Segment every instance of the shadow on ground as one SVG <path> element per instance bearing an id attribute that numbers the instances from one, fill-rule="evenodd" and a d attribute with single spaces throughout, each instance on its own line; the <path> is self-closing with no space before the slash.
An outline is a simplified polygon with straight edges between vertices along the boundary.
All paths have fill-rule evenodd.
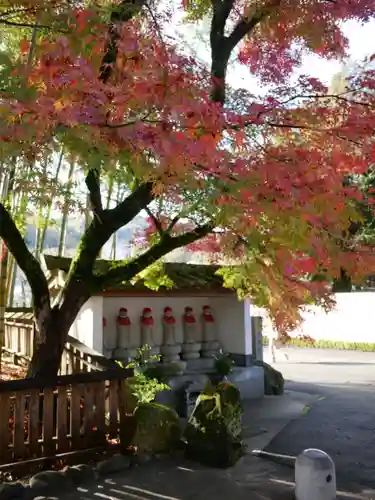
<path id="1" fill-rule="evenodd" d="M 293 485 L 290 471 L 280 466 L 276 467 L 252 457 L 244 457 L 239 465 L 232 469 L 222 470 L 202 467 L 194 463 L 179 459 L 166 458 L 159 461 L 135 468 L 119 476 L 107 479 L 90 488 L 83 488 L 68 499 L 81 500 L 206 500 L 210 499 L 221 500 L 235 499 L 240 500 L 264 500 L 268 499 L 277 500 L 291 500 L 293 496 Z"/>
<path id="2" fill-rule="evenodd" d="M 237 466 L 228 470 L 209 469 L 187 461 L 168 458 L 133 469 L 119 476 L 104 480 L 96 485 L 86 488 L 82 488 L 74 496 L 70 496 L 68 500 L 217 500 L 292 500 L 294 491 L 293 472 L 288 468 L 248 456 L 243 458 Z M 358 494 L 345 493 L 337 495 L 337 499 L 367 499 L 374 498 L 372 492 L 358 491 Z"/>
<path id="3" fill-rule="evenodd" d="M 358 492 L 364 488 L 375 488 L 375 403 L 375 391 L 373 387 L 362 384 L 314 384 L 288 381 L 286 385 L 289 389 L 307 393 L 320 395 L 311 407 L 302 417 L 291 422 L 273 439 L 265 449 L 268 453 L 282 454 L 292 456 L 296 456 L 306 448 L 318 448 L 327 452 L 335 461 L 338 488 Z M 285 465 L 293 466 L 290 461 L 280 461 Z M 375 494 L 373 490 L 368 498 L 375 498 Z"/>

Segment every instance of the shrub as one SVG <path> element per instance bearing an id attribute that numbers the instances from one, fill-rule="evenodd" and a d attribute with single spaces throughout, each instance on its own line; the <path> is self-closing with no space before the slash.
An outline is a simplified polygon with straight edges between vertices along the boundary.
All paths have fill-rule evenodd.
<path id="1" fill-rule="evenodd" d="M 229 355 L 222 353 L 216 357 L 214 367 L 217 374 L 222 378 L 228 376 L 233 370 L 234 362 Z"/>
<path id="2" fill-rule="evenodd" d="M 146 345 L 138 349 L 136 358 L 126 366 L 134 369 L 134 376 L 126 380 L 127 396 L 126 406 L 128 413 L 133 412 L 139 404 L 149 403 L 155 400 L 157 393 L 171 389 L 169 386 L 163 382 L 152 376 L 152 371 L 147 374 L 147 370 L 158 365 L 154 364 L 160 360 L 160 356 L 150 354 L 150 346 Z M 123 367 L 122 362 L 116 361 L 119 365 Z"/>
<path id="3" fill-rule="evenodd" d="M 234 465 L 243 452 L 242 433 L 242 408 L 239 390 L 233 384 L 222 382 L 217 385 L 208 384 L 203 393 L 198 397 L 196 406 L 190 418 L 184 434 L 186 441 L 186 453 L 187 457 L 209 466 L 218 467 L 227 467 Z"/>
<path id="4" fill-rule="evenodd" d="M 285 345 L 303 348 L 307 348 L 349 350 L 356 350 L 366 352 L 375 352 L 375 343 L 357 342 L 340 341 L 336 341 L 320 339 L 314 339 L 309 336 L 302 336 L 298 337 L 290 337 Z M 268 337 L 263 337 L 263 345 L 268 345 Z"/>

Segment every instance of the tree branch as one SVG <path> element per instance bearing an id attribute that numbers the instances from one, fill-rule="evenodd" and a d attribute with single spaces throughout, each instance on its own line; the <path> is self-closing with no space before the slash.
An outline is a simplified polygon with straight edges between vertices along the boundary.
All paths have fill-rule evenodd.
<path id="1" fill-rule="evenodd" d="M 0 19 L 0 24 L 3 24 L 9 26 L 15 27 L 34 28 L 35 25 L 31 23 L 22 23 L 14 22 L 4 19 Z M 50 30 L 54 28 L 52 26 L 42 25 L 38 25 L 38 29 L 39 28 L 47 29 Z M 66 31 L 60 30 L 57 31 L 61 33 L 66 33 Z"/>
<path id="2" fill-rule="evenodd" d="M 112 232 L 116 231 L 128 223 L 143 209 L 154 200 L 155 196 L 153 189 L 154 186 L 153 182 L 146 182 L 138 187 L 122 202 L 112 209 L 104 211 L 107 219 L 114 220 L 110 223 Z"/>
<path id="3" fill-rule="evenodd" d="M 164 235 L 160 242 L 154 245 L 147 251 L 131 261 L 123 265 L 116 266 L 101 276 L 97 276 L 95 286 L 96 290 L 101 290 L 121 283 L 132 279 L 140 272 L 161 258 L 177 248 L 183 247 L 196 241 L 206 236 L 213 231 L 214 226 L 210 224 L 198 227 L 191 231 L 178 236 L 172 237 L 169 235 Z"/>
<path id="4" fill-rule="evenodd" d="M 255 26 L 271 12 L 271 8 L 265 8 L 256 13 L 249 19 L 244 19 L 239 22 L 234 29 L 227 39 L 227 42 L 230 48 L 230 51 L 249 33 L 253 30 Z"/>
<path id="5" fill-rule="evenodd" d="M 138 14 L 146 3 L 147 0 L 122 0 L 120 4 L 113 8 L 110 18 L 109 38 L 106 49 L 106 52 L 103 58 L 100 70 L 100 80 L 105 83 L 108 81 L 112 73 L 112 65 L 116 62 L 117 54 L 118 30 L 118 24 L 129 21 Z"/>
<path id="6" fill-rule="evenodd" d="M 37 320 L 40 312 L 50 312 L 50 298 L 47 280 L 39 263 L 29 250 L 24 240 L 10 214 L 3 204 L 0 201 L 0 236 L 15 259 L 18 265 L 25 275 L 30 285 L 32 293 L 34 312 Z"/>
<path id="7" fill-rule="evenodd" d="M 163 236 L 165 231 L 164 230 L 159 220 L 147 206 L 145 209 L 145 210 L 151 219 L 154 225 L 160 236 Z"/>
<path id="8" fill-rule="evenodd" d="M 63 315 L 69 311 L 75 301 L 77 296 L 84 296 L 89 297 L 93 290 L 93 273 L 95 262 L 101 249 L 104 245 L 115 232 L 128 223 L 143 209 L 154 199 L 153 188 L 153 183 L 149 182 L 141 185 L 134 191 L 122 202 L 112 209 L 102 211 L 99 218 L 95 217 L 92 221 L 82 237 L 77 253 L 71 264 L 65 286 L 58 301 L 61 305 L 61 311 Z"/>
<path id="9" fill-rule="evenodd" d="M 235 0 L 211 0 L 213 8 L 213 14 L 210 34 L 211 44 L 214 44 L 218 41 L 224 37 L 225 24 L 229 16 L 233 6 Z"/>
<path id="10" fill-rule="evenodd" d="M 95 214 L 100 216 L 94 218 L 82 237 L 75 259 L 72 261 L 64 289 L 59 299 L 62 314 L 67 313 L 77 295 L 90 296 L 91 285 L 94 265 L 102 247 L 115 232 L 130 221 L 154 199 L 153 182 L 147 182 L 141 185 L 122 202 L 112 209 L 103 210 L 100 188 L 100 171 L 96 168 L 90 168 L 85 181 L 90 194 L 90 203 Z M 117 56 L 118 24 L 128 21 L 138 13 L 145 4 L 147 0 L 122 0 L 120 4 L 113 8 L 110 19 L 110 26 L 108 31 L 109 39 L 100 69 L 99 79 L 104 83 L 108 82 Z"/>
<path id="11" fill-rule="evenodd" d="M 114 7 L 111 13 L 109 33 L 109 40 L 107 45 L 105 54 L 102 61 L 99 78 L 104 84 L 108 81 L 112 73 L 113 65 L 116 61 L 117 56 L 118 24 L 124 22 L 128 21 L 138 13 L 147 1 L 145 0 L 123 0 L 119 5 Z M 89 192 L 90 205 L 94 214 L 100 218 L 103 210 L 102 200 L 100 186 L 100 167 L 92 167 L 89 171 L 86 177 L 85 182 Z M 147 191 L 150 186 L 146 186 Z M 129 222 L 128 219 L 125 224 Z"/>
<path id="12" fill-rule="evenodd" d="M 89 197 L 91 208 L 93 212 L 96 216 L 100 216 L 103 210 L 102 199 L 101 195 L 100 182 L 100 171 L 99 167 L 90 169 L 86 177 L 85 182 L 89 192 Z"/>
<path id="13" fill-rule="evenodd" d="M 178 222 L 180 220 L 180 216 L 175 216 L 171 221 L 168 227 L 167 228 L 166 232 L 169 233 L 170 233 L 175 226 Z"/>

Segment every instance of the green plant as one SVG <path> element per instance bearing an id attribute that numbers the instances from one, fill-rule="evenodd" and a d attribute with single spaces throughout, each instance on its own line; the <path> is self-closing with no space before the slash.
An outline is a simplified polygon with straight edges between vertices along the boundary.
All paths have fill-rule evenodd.
<path id="1" fill-rule="evenodd" d="M 155 379 L 162 383 L 166 383 L 171 377 L 176 376 L 182 373 L 181 367 L 178 363 L 174 363 L 166 364 L 160 363 L 146 366 L 143 372 L 148 378 Z"/>
<path id="2" fill-rule="evenodd" d="M 189 458 L 209 466 L 220 467 L 228 467 L 234 464 L 243 453 L 244 447 L 242 436 L 242 409 L 240 392 L 234 385 L 227 382 L 222 382 L 216 385 L 207 384 L 203 393 L 199 396 L 194 410 L 190 418 L 184 434 L 186 442 L 186 453 Z"/>
<path id="3" fill-rule="evenodd" d="M 153 376 L 151 376 L 152 372 L 146 373 L 160 361 L 160 356 L 151 353 L 151 346 L 145 345 L 138 349 L 137 350 L 137 354 L 133 361 L 126 365 L 126 368 L 134 368 L 134 376 L 128 380 L 128 386 L 134 399 L 135 397 L 136 407 L 140 404 L 149 403 L 155 400 L 157 393 L 168 390 L 170 390 L 170 388 L 167 384 Z M 121 367 L 125 368 L 124 364 L 120 361 L 116 361 Z"/>
<path id="4" fill-rule="evenodd" d="M 222 377 L 225 377 L 229 375 L 233 371 L 234 361 L 230 358 L 231 357 L 227 354 L 222 353 L 216 357 L 215 358 L 215 362 L 214 366 L 216 373 Z"/>
<path id="5" fill-rule="evenodd" d="M 170 388 L 167 384 L 159 382 L 156 378 L 149 378 L 143 373 L 140 372 L 135 374 L 133 378 L 129 384 L 131 388 L 132 394 L 135 398 L 137 402 L 137 405 L 145 403 L 149 403 L 154 401 L 157 394 L 158 393 L 163 391 L 170 390 Z"/>

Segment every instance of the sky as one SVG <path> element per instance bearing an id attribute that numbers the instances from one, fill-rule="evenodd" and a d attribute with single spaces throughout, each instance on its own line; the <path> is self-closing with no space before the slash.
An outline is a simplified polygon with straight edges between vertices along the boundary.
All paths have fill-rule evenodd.
<path id="1" fill-rule="evenodd" d="M 375 53 L 375 19 L 363 25 L 355 21 L 348 21 L 343 24 L 343 30 L 349 41 L 349 57 L 351 62 L 360 61 L 367 56 Z M 341 70 L 343 66 L 342 61 L 328 61 L 316 55 L 309 55 L 304 58 L 302 66 L 298 72 L 301 74 L 309 74 L 320 79 L 324 83 L 329 84 L 333 76 Z M 179 23 L 178 31 L 190 47 L 202 61 L 209 62 L 210 56 L 208 49 L 208 24 L 199 28 L 189 25 Z M 257 82 L 251 75 L 246 66 L 238 63 L 232 63 L 228 72 L 227 79 L 228 84 L 235 88 L 244 88 L 255 93 L 261 93 Z M 174 21 L 171 25 L 175 34 L 176 34 Z"/>

